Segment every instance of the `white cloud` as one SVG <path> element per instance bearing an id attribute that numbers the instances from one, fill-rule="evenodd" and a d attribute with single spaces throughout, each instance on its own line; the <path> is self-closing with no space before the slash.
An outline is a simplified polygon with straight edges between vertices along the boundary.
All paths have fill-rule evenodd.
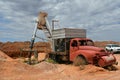
<path id="1" fill-rule="evenodd" d="M 116 33 L 112 33 L 114 27 L 114 32 L 117 31 L 119 31 L 120 22 L 120 8 L 119 3 L 120 5 L 120 0 L 34 0 L 11 0 L 1 0 L 0 3 L 0 19 L 0 35 L 2 35 L 2 37 L 0 37 L 0 40 L 3 41 L 6 39 L 4 38 L 8 38 L 14 41 L 16 40 L 20 40 L 24 41 L 30 39 L 32 35 L 33 30 L 35 25 L 34 21 L 37 16 L 39 11 L 44 11 L 48 12 L 49 15 L 48 16 L 49 21 L 51 21 L 51 19 L 56 19 L 60 21 L 60 26 L 62 27 L 66 27 L 83 28 L 87 29 L 88 37 L 92 38 L 96 40 L 107 40 L 111 39 L 106 37 L 109 37 L 105 34 L 109 34 L 113 35 Z M 120 41 L 120 38 L 115 38 L 115 36 L 111 36 L 112 39 L 118 41 Z M 102 32 L 102 34 L 100 37 L 100 32 Z M 104 38 L 101 36 L 104 35 Z M 42 33 L 40 33 L 40 37 Z M 9 31 L 9 35 L 8 33 Z"/>

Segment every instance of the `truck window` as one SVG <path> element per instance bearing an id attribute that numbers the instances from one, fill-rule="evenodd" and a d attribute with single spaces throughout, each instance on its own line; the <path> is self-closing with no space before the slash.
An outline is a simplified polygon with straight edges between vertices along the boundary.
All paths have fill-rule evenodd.
<path id="1" fill-rule="evenodd" d="M 77 47 L 77 41 L 75 40 L 74 39 L 71 45 L 73 47 Z"/>
<path id="2" fill-rule="evenodd" d="M 79 44 L 80 46 L 84 46 L 88 44 L 87 43 L 86 40 L 79 40 Z"/>
<path id="3" fill-rule="evenodd" d="M 87 46 L 94 46 L 94 45 L 93 41 L 89 40 L 87 40 Z"/>
<path id="4" fill-rule="evenodd" d="M 82 46 L 93 46 L 95 44 L 90 40 L 79 40 L 79 45 Z"/>

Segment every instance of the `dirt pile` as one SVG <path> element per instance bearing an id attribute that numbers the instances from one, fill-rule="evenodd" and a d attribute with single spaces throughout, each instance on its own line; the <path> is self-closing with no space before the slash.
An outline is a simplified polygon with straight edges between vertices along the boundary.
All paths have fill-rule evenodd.
<path id="1" fill-rule="evenodd" d="M 85 68 L 81 70 L 80 66 L 77 67 L 72 65 L 73 64 L 55 64 L 49 63 L 44 61 L 39 63 L 40 64 L 32 65 L 28 65 L 24 63 L 14 60 L 15 61 L 0 61 L 0 65 L 3 65 L 1 66 L 0 67 L 0 80 L 102 80 L 100 79 L 105 80 L 118 80 L 120 79 L 119 74 L 120 74 L 120 70 L 114 71 L 108 71 L 102 68 L 91 65 L 88 65 L 84 66 Z M 120 56 L 119 54 L 116 54 L 117 58 L 119 58 L 118 60 L 120 60 Z M 41 52 L 42 56 L 41 55 L 40 60 L 43 56 L 44 57 L 42 53 Z"/>
<path id="2" fill-rule="evenodd" d="M 3 65 L 1 66 L 0 67 L 0 80 L 23 80 L 24 79 L 25 80 L 27 74 L 28 76 L 30 72 L 31 74 L 33 72 L 34 73 L 32 70 L 36 71 L 35 70 L 34 68 L 33 70 L 33 67 L 29 65 L 25 64 L 21 62 L 15 61 L 16 60 L 12 61 L 0 61 L 0 65 Z"/>
<path id="3" fill-rule="evenodd" d="M 28 54 L 29 47 L 30 43 L 29 41 L 24 41 L 26 42 L 12 42 L 0 43 L 0 50 L 4 52 L 8 55 L 12 57 L 17 57 L 22 56 L 26 57 Z M 39 52 L 46 52 L 47 53 L 51 51 L 50 44 L 46 42 L 36 42 L 34 46 L 33 50 L 35 50 Z M 28 51 L 23 51 L 23 50 L 27 50 Z"/>
<path id="4" fill-rule="evenodd" d="M 5 61 L 7 60 L 8 61 L 14 60 L 7 55 L 1 51 L 0 52 L 0 60 Z"/>
<path id="5" fill-rule="evenodd" d="M 86 65 L 83 71 L 82 71 L 84 74 L 93 73 L 106 72 L 107 72 L 107 70 L 103 68 L 92 65 Z"/>
<path id="6" fill-rule="evenodd" d="M 42 70 L 42 72 L 48 71 L 46 72 L 51 71 L 53 71 L 57 69 L 59 67 L 55 64 L 54 64 L 43 61 L 44 62 L 39 63 L 41 64 L 37 64 L 33 67 L 36 67 Z"/>

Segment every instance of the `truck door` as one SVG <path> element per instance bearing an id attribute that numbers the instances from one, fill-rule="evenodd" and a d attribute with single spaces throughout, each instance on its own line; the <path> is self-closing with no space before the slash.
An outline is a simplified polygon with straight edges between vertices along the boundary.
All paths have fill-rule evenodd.
<path id="1" fill-rule="evenodd" d="M 78 49 L 79 51 L 78 42 L 77 40 L 73 40 L 72 42 L 71 40 L 70 47 L 70 61 L 73 61 L 76 55 L 75 53 Z"/>
<path id="2" fill-rule="evenodd" d="M 79 49 L 77 40 L 73 40 L 71 44 L 70 50 L 72 51 L 70 51 L 71 53 L 72 54 Z"/>

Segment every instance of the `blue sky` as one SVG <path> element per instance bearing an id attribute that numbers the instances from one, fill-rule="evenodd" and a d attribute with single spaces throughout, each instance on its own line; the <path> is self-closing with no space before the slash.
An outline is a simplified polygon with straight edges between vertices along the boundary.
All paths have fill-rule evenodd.
<path id="1" fill-rule="evenodd" d="M 33 31 L 35 24 L 34 22 L 38 15 L 39 11 L 44 11 L 48 13 L 48 17 L 50 24 L 52 19 L 56 19 L 60 21 L 60 23 L 59 23 L 61 28 L 67 27 L 78 28 L 83 28 L 87 30 L 87 37 L 88 37 L 96 41 L 103 40 L 101 41 L 109 40 L 116 41 L 120 41 L 119 33 L 120 31 L 120 0 L 0 0 L 0 41 L 4 42 L 9 41 L 27 41 L 31 39 Z M 44 38 L 45 38 L 44 33 L 41 31 L 39 31 L 38 35 Z"/>

